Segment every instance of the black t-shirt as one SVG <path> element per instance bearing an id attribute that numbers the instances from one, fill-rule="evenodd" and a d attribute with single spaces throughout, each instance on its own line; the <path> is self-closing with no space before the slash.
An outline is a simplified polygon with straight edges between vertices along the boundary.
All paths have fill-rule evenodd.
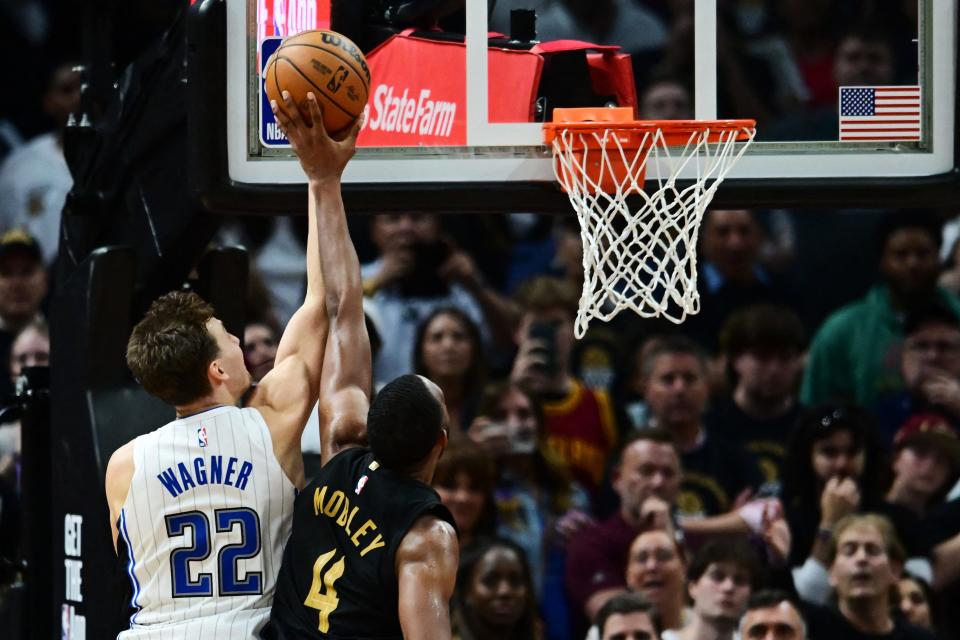
<path id="1" fill-rule="evenodd" d="M 812 640 L 936 640 L 935 636 L 930 632 L 911 625 L 901 615 L 893 615 L 894 628 L 890 633 L 882 634 L 867 634 L 857 629 L 835 608 L 804 604 L 802 610 L 808 629 L 808 637 Z"/>
<path id="2" fill-rule="evenodd" d="M 263 637 L 288 640 L 305 638 L 403 638 L 398 613 L 398 590 L 395 566 L 395 554 L 400 542 L 417 519 L 428 513 L 453 525 L 453 518 L 432 488 L 423 483 L 380 467 L 369 448 L 351 448 L 335 456 L 298 497 L 294 509 L 292 533 L 284 552 L 271 615 L 271 629 Z"/>
<path id="3" fill-rule="evenodd" d="M 775 496 L 781 495 L 782 476 L 787 453 L 788 441 L 796 423 L 803 410 L 801 404 L 795 404 L 784 414 L 775 418 L 763 419 L 753 418 L 742 411 L 731 398 L 725 398 L 715 404 L 704 420 L 710 433 L 731 443 L 741 445 L 754 459 L 764 478 L 763 490 L 766 495 Z"/>
<path id="4" fill-rule="evenodd" d="M 730 510 L 738 494 L 745 488 L 758 489 L 763 483 L 763 478 L 754 460 L 740 447 L 708 433 L 702 445 L 695 450 L 681 455 L 681 463 L 683 471 L 683 480 L 677 500 L 678 513 L 682 516 L 691 517 L 719 515 Z"/>

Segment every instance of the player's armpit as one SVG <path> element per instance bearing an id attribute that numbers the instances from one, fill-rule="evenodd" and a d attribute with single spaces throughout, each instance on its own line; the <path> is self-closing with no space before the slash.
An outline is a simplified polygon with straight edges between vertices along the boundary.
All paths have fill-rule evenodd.
<path id="1" fill-rule="evenodd" d="M 449 640 L 451 636 L 449 602 L 455 588 L 456 574 L 459 557 L 459 547 L 455 531 L 452 525 L 433 516 L 423 516 L 406 534 L 396 553 L 396 567 L 398 579 L 399 605 L 399 617 L 404 638 L 408 640 Z"/>
<path id="2" fill-rule="evenodd" d="M 111 538 L 113 542 L 115 553 L 117 552 L 117 542 L 118 534 L 117 523 L 128 494 L 135 467 L 133 456 L 134 441 L 130 441 L 115 451 L 112 455 L 108 463 L 105 475 L 105 491 L 108 504 L 111 530 Z"/>

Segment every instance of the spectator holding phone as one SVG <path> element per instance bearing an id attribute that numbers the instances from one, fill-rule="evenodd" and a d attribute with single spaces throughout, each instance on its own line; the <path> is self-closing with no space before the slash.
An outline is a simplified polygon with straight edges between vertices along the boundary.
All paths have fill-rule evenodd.
<path id="1" fill-rule="evenodd" d="M 510 342 L 512 316 L 507 302 L 485 282 L 473 259 L 441 234 L 440 222 L 435 214 L 416 212 L 376 214 L 371 221 L 371 239 L 380 252 L 379 258 L 361 267 L 365 296 L 376 306 L 381 328 L 381 349 L 373 360 L 374 383 L 382 383 L 412 371 L 415 335 L 419 325 L 434 309 L 451 306 L 461 310 L 481 328 L 485 343 L 506 346 Z"/>
<path id="2" fill-rule="evenodd" d="M 511 381 L 541 398 L 541 406 L 544 414 L 548 446 L 568 464 L 574 477 L 594 498 L 601 483 L 609 456 L 618 438 L 616 421 L 610 398 L 605 392 L 591 389 L 571 374 L 570 356 L 574 341 L 573 329 L 579 293 L 569 282 L 547 277 L 540 277 L 527 282 L 518 290 L 517 301 L 523 313 L 515 335 L 518 351 L 511 373 Z"/>
<path id="3" fill-rule="evenodd" d="M 498 534 L 523 548 L 531 568 L 535 590 L 541 603 L 541 612 L 549 638 L 569 638 L 569 614 L 563 580 L 566 541 L 583 526 L 593 522 L 589 515 L 589 501 L 584 491 L 572 481 L 566 465 L 547 447 L 542 412 L 534 398 L 526 391 L 511 383 L 500 383 L 487 388 L 483 396 L 478 416 L 469 429 L 470 437 L 488 451 L 495 460 L 498 473 L 495 495 L 498 514 Z"/>

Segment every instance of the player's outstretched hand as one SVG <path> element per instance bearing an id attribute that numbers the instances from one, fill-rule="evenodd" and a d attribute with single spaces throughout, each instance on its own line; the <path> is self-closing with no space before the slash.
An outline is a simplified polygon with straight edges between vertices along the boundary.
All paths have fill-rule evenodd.
<path id="1" fill-rule="evenodd" d="M 357 120 L 341 137 L 335 138 L 329 135 L 324 126 L 321 107 L 313 93 L 308 93 L 305 112 L 297 106 L 289 92 L 285 90 L 282 95 L 283 104 L 279 105 L 276 100 L 271 101 L 271 108 L 280 126 L 298 157 L 302 167 L 311 182 L 339 179 L 346 165 L 355 153 L 357 138 L 365 117 L 365 112 Z"/>

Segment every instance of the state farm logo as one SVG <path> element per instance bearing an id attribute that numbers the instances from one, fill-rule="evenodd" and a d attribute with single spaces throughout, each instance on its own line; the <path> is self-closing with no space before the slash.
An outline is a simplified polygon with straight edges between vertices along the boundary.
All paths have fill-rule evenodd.
<path id="1" fill-rule="evenodd" d="M 374 131 L 411 133 L 427 136 L 449 137 L 454 125 L 457 108 L 457 103 L 431 99 L 431 90 L 421 89 L 416 99 L 409 96 L 409 89 L 405 88 L 400 96 L 396 95 L 394 87 L 381 84 L 374 90 L 372 114 L 367 126 Z"/>

